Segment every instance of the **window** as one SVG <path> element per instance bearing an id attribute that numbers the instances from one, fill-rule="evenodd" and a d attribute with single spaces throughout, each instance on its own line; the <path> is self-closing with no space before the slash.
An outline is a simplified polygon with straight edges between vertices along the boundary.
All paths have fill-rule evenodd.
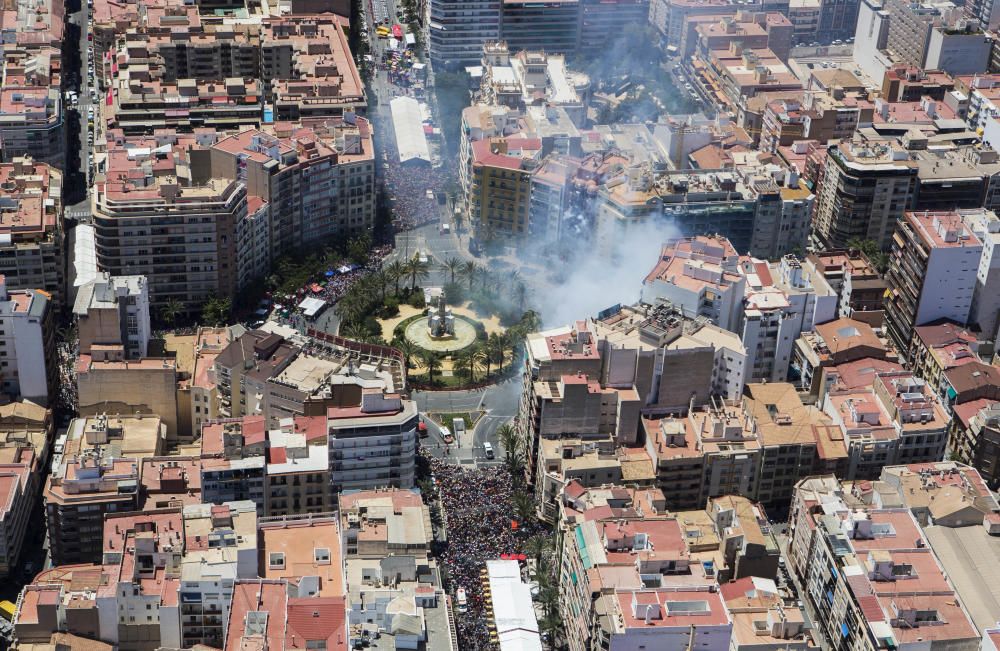
<path id="1" fill-rule="evenodd" d="M 285 557 L 284 553 L 279 552 L 275 552 L 269 554 L 269 569 L 285 569 Z"/>
<path id="2" fill-rule="evenodd" d="M 330 550 L 327 548 L 314 548 L 314 559 L 317 564 L 330 564 Z"/>

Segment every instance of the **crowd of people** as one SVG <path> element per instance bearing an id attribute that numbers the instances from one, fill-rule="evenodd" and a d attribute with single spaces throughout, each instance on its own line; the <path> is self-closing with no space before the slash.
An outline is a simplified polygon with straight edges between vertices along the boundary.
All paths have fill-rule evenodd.
<path id="1" fill-rule="evenodd" d="M 429 456 L 430 464 L 445 515 L 447 546 L 440 560 L 450 581 L 450 588 L 453 595 L 460 587 L 466 591 L 468 611 L 457 615 L 456 622 L 459 646 L 463 650 L 478 651 L 496 648 L 490 642 L 487 603 L 484 597 L 481 571 L 486 568 L 486 561 L 500 559 L 502 555 L 520 553 L 525 541 L 540 530 L 537 524 L 517 522 L 513 505 L 513 480 L 505 467 L 496 466 L 482 469 L 469 469 Z"/>
<path id="2" fill-rule="evenodd" d="M 312 280 L 297 291 L 295 296 L 290 295 L 280 296 L 275 299 L 276 305 L 272 317 L 281 323 L 297 328 L 305 325 L 305 319 L 297 310 L 298 304 L 307 297 L 313 297 L 325 301 L 329 307 L 334 304 L 347 293 L 356 282 L 365 276 L 381 268 L 385 259 L 392 251 L 392 246 L 388 244 L 372 248 L 365 266 L 344 263 L 337 267 L 323 271 L 318 278 Z"/>
<path id="3" fill-rule="evenodd" d="M 393 221 L 396 232 L 413 229 L 424 224 L 441 221 L 441 207 L 437 204 L 436 197 L 444 188 L 446 179 L 442 168 L 429 168 L 417 171 L 397 165 L 386 166 L 386 181 L 391 197 L 393 209 Z M 389 156 L 396 157 L 395 150 Z M 431 189 L 431 196 L 426 192 Z"/>

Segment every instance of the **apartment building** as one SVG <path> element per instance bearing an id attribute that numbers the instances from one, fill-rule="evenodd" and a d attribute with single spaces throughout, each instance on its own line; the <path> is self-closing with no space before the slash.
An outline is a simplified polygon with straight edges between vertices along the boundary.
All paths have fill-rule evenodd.
<path id="1" fill-rule="evenodd" d="M 65 288 L 64 234 L 62 220 L 62 174 L 55 168 L 43 163 L 36 163 L 30 158 L 20 157 L 8 163 L 0 163 L 0 186 L 3 190 L 0 202 L 0 273 L 5 275 L 8 289 L 19 290 L 40 289 L 49 293 L 54 301 L 60 301 Z"/>
<path id="2" fill-rule="evenodd" d="M 977 22 L 967 20 L 962 7 L 949 2 L 937 3 L 908 3 L 897 0 L 885 0 L 884 7 L 890 16 L 886 47 L 899 61 L 915 67 L 931 70 L 939 70 L 952 74 L 974 74 L 986 71 L 989 58 L 989 38 L 980 30 Z"/>
<path id="3" fill-rule="evenodd" d="M 201 484 L 202 498 L 205 503 L 219 504 L 225 502 L 253 502 L 259 517 L 265 515 L 265 486 L 267 433 L 265 420 L 260 416 L 249 416 L 242 419 L 230 419 L 204 424 L 202 431 L 201 454 Z"/>
<path id="4" fill-rule="evenodd" d="M 329 469 L 331 481 L 331 492 L 335 494 L 347 490 L 369 490 L 382 487 L 409 488 L 414 485 L 415 457 L 418 417 L 416 404 L 397 395 L 376 390 L 363 392 L 357 404 L 329 408 L 326 413 L 329 436 Z"/>
<path id="5" fill-rule="evenodd" d="M 201 504 L 200 480 L 201 476 L 201 460 L 196 456 L 148 457 L 140 460 L 139 504 L 146 509 L 176 508 L 191 504 Z"/>
<path id="6" fill-rule="evenodd" d="M 743 406 L 761 444 L 761 465 L 756 491 L 752 497 L 761 504 L 783 506 L 791 499 L 793 490 L 798 481 L 812 474 L 819 463 L 821 454 L 825 454 L 821 431 L 833 421 L 817 407 L 804 404 L 791 383 L 755 383 L 747 385 Z"/>
<path id="7" fill-rule="evenodd" d="M 0 576 L 7 578 L 17 573 L 21 568 L 19 563 L 34 503 L 38 493 L 31 492 L 31 474 L 41 470 L 25 463 L 1 463 L 0 468 L 0 496 L 3 506 L 0 510 Z M 30 451 L 23 452 L 15 460 L 20 462 L 22 455 L 27 461 L 32 456 Z"/>
<path id="8" fill-rule="evenodd" d="M 11 163 L 16 158 L 27 157 L 61 170 L 65 164 L 65 124 L 64 107 L 61 95 L 61 55 L 58 41 L 52 46 L 28 40 L 21 43 L 7 42 L 0 71 L 2 86 L 0 93 L 0 154 L 4 163 Z M 30 31 L 27 24 L 18 27 Z"/>
<path id="9" fill-rule="evenodd" d="M 0 391 L 15 400 L 23 398 L 41 405 L 48 405 L 58 386 L 58 372 L 55 348 L 55 314 L 57 307 L 48 293 L 42 290 L 8 290 L 5 276 L 0 275 L 0 361 Z"/>
<path id="10" fill-rule="evenodd" d="M 478 65 L 484 44 L 500 39 L 502 4 L 501 0 L 431 0 L 430 5 L 429 55 L 435 68 L 453 70 L 469 65 Z"/>
<path id="11" fill-rule="evenodd" d="M 344 496 L 341 504 L 342 540 L 346 555 L 343 565 L 347 588 L 347 615 L 351 632 L 351 644 L 356 646 L 377 635 L 379 643 L 395 647 L 418 646 L 445 651 L 458 651 L 451 603 L 441 586 L 438 563 L 429 553 L 433 537 L 427 510 L 418 494 L 410 491 L 392 489 L 388 491 L 364 491 Z M 536 624 L 529 630 L 521 631 L 520 639 L 538 633 Z M 518 612 L 522 613 L 531 596 L 525 591 Z"/>
<path id="12" fill-rule="evenodd" d="M 699 236 L 688 239 L 669 241 L 665 244 L 655 267 L 644 279 L 641 300 L 650 304 L 656 299 L 663 299 L 683 310 L 685 314 L 704 316 L 723 329 L 738 333 L 742 316 L 742 303 L 746 290 L 746 278 L 740 273 L 739 254 L 728 239 L 722 237 Z"/>
<path id="13" fill-rule="evenodd" d="M 330 491 L 331 481 L 326 420 L 323 416 L 282 419 L 281 428 L 268 432 L 267 462 L 265 468 L 264 494 L 265 500 L 264 512 L 270 517 L 310 513 L 324 513 L 332 510 L 335 497 Z"/>
<path id="14" fill-rule="evenodd" d="M 199 644 L 220 648 L 224 640 L 236 581 L 258 577 L 257 512 L 254 502 L 245 501 L 216 504 L 203 503 L 187 505 L 183 508 L 184 552 L 179 564 L 180 634 L 182 647 L 189 648 Z"/>
<path id="15" fill-rule="evenodd" d="M 967 323 L 976 286 L 979 267 L 983 252 L 983 246 L 959 215 L 953 212 L 925 213 L 907 213 L 899 222 L 894 237 L 889 269 L 886 277 L 887 293 L 885 318 L 887 331 L 903 358 L 909 359 L 914 328 L 941 319 L 947 319 L 959 323 Z"/>
<path id="16" fill-rule="evenodd" d="M 310 16 L 286 16 L 266 22 L 263 28 L 263 43 L 261 49 L 261 66 L 264 79 L 268 84 L 268 96 L 273 103 L 274 119 L 281 121 L 295 121 L 316 117 L 345 117 L 351 114 L 364 114 L 367 107 L 364 85 L 358 72 L 339 16 L 327 14 Z"/>
<path id="17" fill-rule="evenodd" d="M 469 222 L 484 239 L 492 239 L 497 235 L 523 236 L 528 233 L 529 206 L 531 186 L 531 164 L 525 156 L 525 150 L 536 154 L 540 148 L 540 143 L 533 139 L 521 138 L 492 138 L 471 142 L 471 174 L 468 198 Z"/>
<path id="18" fill-rule="evenodd" d="M 638 304 L 605 311 L 587 323 L 596 337 L 604 366 L 601 381 L 606 385 L 622 389 L 634 386 L 641 400 L 643 413 L 683 413 L 693 405 L 707 404 L 710 395 L 717 395 L 734 401 L 742 395 L 744 383 L 746 352 L 738 335 L 708 323 L 706 318 L 685 316 L 683 310 L 658 298 L 652 305 Z"/>
<path id="19" fill-rule="evenodd" d="M 803 332 L 796 341 L 792 364 L 792 375 L 797 376 L 796 383 L 800 390 L 806 390 L 813 395 L 818 395 L 821 381 L 823 376 L 822 369 L 865 358 L 884 359 L 888 358 L 888 346 L 867 323 L 844 317 L 817 326 L 812 332 Z"/>
<path id="20" fill-rule="evenodd" d="M 210 148 L 211 168 L 205 171 L 205 178 L 228 178 L 245 184 L 252 205 L 258 203 L 252 197 L 259 197 L 261 218 L 248 208 L 247 219 L 237 223 L 237 267 L 246 278 L 259 278 L 268 271 L 273 258 L 298 246 L 323 241 L 335 236 L 369 230 L 374 223 L 375 203 L 374 153 L 371 124 L 363 118 L 354 116 L 345 118 L 324 118 L 289 127 L 278 125 L 266 131 L 250 129 L 221 139 Z"/>
<path id="21" fill-rule="evenodd" d="M 816 209 L 813 222 L 813 237 L 820 246 L 827 248 L 844 248 L 851 239 L 874 240 L 884 251 L 890 247 L 896 223 L 910 206 L 915 189 L 917 169 L 909 163 L 904 152 L 885 144 L 863 144 L 852 142 L 828 147 L 823 180 L 817 193 Z"/>
<path id="22" fill-rule="evenodd" d="M 214 366 L 218 387 L 220 406 L 220 415 L 224 418 L 239 418 L 245 415 L 260 414 L 259 402 L 253 392 L 247 390 L 247 381 L 264 381 L 284 369 L 299 352 L 298 348 L 277 335 L 255 330 L 235 339 L 215 358 Z"/>
<path id="23" fill-rule="evenodd" d="M 743 304 L 741 339 L 747 351 L 745 381 L 783 381 L 787 378 L 792 361 L 794 344 L 800 333 L 811 331 L 818 325 L 835 319 L 837 307 L 837 295 L 819 274 L 804 268 L 796 257 L 787 254 L 776 266 L 753 259 L 742 262 L 741 268 L 746 280 L 746 292 Z"/>
<path id="24" fill-rule="evenodd" d="M 294 597 L 293 582 L 289 580 L 249 579 L 236 582 L 223 648 L 228 651 L 256 645 L 277 651 L 290 651 L 306 644 L 334 651 L 345 651 L 348 647 L 343 594 L 329 599 L 310 596 Z M 313 619 L 320 619 L 324 626 L 316 626 Z"/>
<path id="25" fill-rule="evenodd" d="M 266 415 L 269 429 L 277 428 L 281 419 L 299 416 L 324 415 L 327 409 L 360 404 L 364 390 L 380 387 L 390 393 L 404 388 L 401 355 L 392 348 L 362 344 L 339 338 L 318 339 L 296 335 L 294 341 L 264 331 L 250 331 L 233 341 L 215 358 L 215 369 L 221 416 L 225 418 L 257 414 Z M 312 349 L 307 353 L 301 351 L 304 346 Z"/>
<path id="26" fill-rule="evenodd" d="M 210 296 L 230 296 L 249 279 L 241 276 L 236 265 L 236 225 L 247 217 L 247 194 L 245 184 L 236 180 L 221 178 L 201 179 L 194 176 L 191 157 L 196 155 L 188 148 L 194 141 L 178 136 L 164 151 L 154 154 L 155 141 L 124 139 L 109 144 L 104 180 L 96 184 L 92 203 L 99 267 L 113 276 L 142 275 L 148 279 L 151 308 L 157 309 L 171 300 L 179 301 L 187 310 L 194 310 Z M 142 119 L 146 124 L 151 118 L 145 112 Z"/>
<path id="27" fill-rule="evenodd" d="M 98 272 L 97 277 L 78 288 L 73 310 L 79 334 L 80 354 L 90 354 L 93 346 L 123 346 L 127 359 L 138 359 L 146 356 L 151 333 L 148 284 L 144 276 L 112 277 L 108 272 Z"/>
<path id="28" fill-rule="evenodd" d="M 193 334 L 187 335 L 172 334 L 165 337 L 164 346 L 167 354 L 172 356 L 176 362 L 178 439 L 191 442 L 201 433 L 203 423 L 219 418 L 220 404 L 215 372 L 215 361 L 232 339 L 233 329 L 226 327 L 217 328 L 199 327 Z"/>
<path id="29" fill-rule="evenodd" d="M 960 211 L 963 221 L 977 239 L 982 243 L 983 249 L 976 276 L 976 283 L 968 322 L 977 326 L 980 331 L 990 338 L 996 334 L 1000 325 L 1000 296 L 997 296 L 996 288 L 1000 285 L 1000 219 L 993 210 L 978 209 Z"/>
<path id="30" fill-rule="evenodd" d="M 581 47 L 580 29 L 581 0 L 557 1 L 538 3 L 521 0 L 505 0 L 502 4 L 500 36 L 504 39 L 511 49 L 517 51 L 543 51 L 554 54 L 575 54 Z"/>
<path id="31" fill-rule="evenodd" d="M 430 554 L 430 543 L 433 538 L 429 508 L 424 504 L 420 495 L 412 490 L 390 489 L 388 490 L 360 491 L 342 495 L 340 501 L 341 527 L 347 557 L 380 558 L 391 556 L 422 555 L 426 557 Z"/>
<path id="32" fill-rule="evenodd" d="M 946 444 L 949 418 L 928 385 L 908 371 L 875 372 L 870 385 L 856 388 L 841 387 L 835 383 L 829 387 L 822 404 L 822 409 L 840 429 L 848 457 L 847 479 L 870 479 L 878 476 L 879 469 L 886 465 L 929 462 L 943 458 Z"/>
<path id="33" fill-rule="evenodd" d="M 988 398 L 980 398 L 953 407 L 954 416 L 950 425 L 948 446 L 955 460 L 975 468 L 989 488 L 995 491 L 1000 484 L 1000 401 Z"/>
<path id="34" fill-rule="evenodd" d="M 0 408 L 0 499 L 0 575 L 5 577 L 16 572 L 26 541 L 28 522 L 40 491 L 45 467 L 51 454 L 49 442 L 53 426 L 51 411 L 30 402 L 12 402 Z"/>
<path id="35" fill-rule="evenodd" d="M 599 646 L 601 637 L 613 645 L 612 638 L 622 635 L 607 618 L 601 616 L 616 599 L 618 590 L 640 591 L 644 587 L 657 588 L 675 582 L 682 585 L 707 587 L 715 582 L 699 563 L 693 561 L 685 543 L 680 522 L 666 514 L 662 502 L 657 502 L 655 491 L 630 492 L 622 488 L 605 491 L 609 495 L 599 495 L 597 490 L 588 491 L 575 483 L 567 486 L 562 502 L 561 532 L 564 540 L 560 562 L 560 611 L 564 614 L 569 648 L 581 651 Z M 632 556 L 634 563 L 619 566 L 615 561 L 621 555 Z M 649 639 L 648 644 L 665 644 L 670 634 L 661 633 L 662 639 Z"/>
<path id="36" fill-rule="evenodd" d="M 976 338 L 968 330 L 953 322 L 943 320 L 915 327 L 910 353 L 910 364 L 916 375 L 927 381 L 937 396 L 945 396 L 945 373 L 958 366 L 973 362 L 981 361 L 976 351 Z"/>
<path id="37" fill-rule="evenodd" d="M 167 435 L 171 441 L 177 440 L 179 430 L 178 426 L 177 391 L 178 386 L 176 360 L 169 358 L 147 358 L 132 360 L 125 359 L 123 346 L 109 346 L 105 349 L 94 345 L 91 355 L 82 354 L 76 362 L 76 372 L 79 414 L 93 416 L 111 413 L 148 415 L 162 420 Z"/>
<path id="38" fill-rule="evenodd" d="M 762 92 L 794 91 L 803 89 L 802 83 L 771 49 L 745 47 L 738 41 L 732 41 L 728 46 L 712 49 L 690 62 L 690 70 L 701 79 L 712 100 L 735 111 L 743 102 L 745 98 L 751 98 Z"/>
<path id="39" fill-rule="evenodd" d="M 258 542 L 259 560 L 258 575 L 265 580 L 283 580 L 288 582 L 288 596 L 295 598 L 313 597 L 332 600 L 344 597 L 344 564 L 338 519 L 335 513 L 267 518 L 258 522 Z"/>
<path id="40" fill-rule="evenodd" d="M 812 619 L 822 632 L 823 637 L 838 648 L 874 649 L 919 642 L 932 648 L 975 648 L 979 639 L 977 630 L 947 576 L 910 510 L 906 508 L 883 508 L 865 505 L 844 490 L 833 477 L 814 477 L 802 481 L 796 488 L 790 519 L 792 527 L 787 566 L 804 590 L 802 595 Z"/>
<path id="41" fill-rule="evenodd" d="M 760 151 L 776 152 L 779 147 L 792 145 L 795 141 L 811 139 L 822 142 L 852 138 L 859 124 L 871 124 L 875 108 L 864 98 L 855 94 L 842 95 L 838 97 L 828 92 L 812 91 L 803 93 L 803 99 L 777 99 L 767 102 L 763 115 L 760 142 Z"/>
<path id="42" fill-rule="evenodd" d="M 138 510 L 141 458 L 163 455 L 166 437 L 165 427 L 157 416 L 78 418 L 71 423 L 61 462 L 53 468 L 45 487 L 44 496 L 46 506 L 47 528 L 54 565 L 97 562 L 101 560 L 103 521 L 105 514 Z"/>
<path id="43" fill-rule="evenodd" d="M 688 38 L 688 49 L 692 49 L 704 58 L 713 50 L 728 49 L 731 43 L 740 42 L 745 49 L 769 49 L 781 60 L 787 62 L 792 43 L 794 28 L 788 17 L 780 13 L 768 13 L 738 10 L 734 16 L 724 15 L 720 18 L 713 17 L 705 20 L 688 20 L 690 28 L 694 30 L 694 39 Z"/>

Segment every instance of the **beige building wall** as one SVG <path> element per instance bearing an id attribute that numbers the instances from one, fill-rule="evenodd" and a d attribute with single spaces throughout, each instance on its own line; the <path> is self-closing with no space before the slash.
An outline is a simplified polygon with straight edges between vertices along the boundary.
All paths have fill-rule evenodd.
<path id="1" fill-rule="evenodd" d="M 78 371 L 79 412 L 83 416 L 96 415 L 101 413 L 127 415 L 138 413 L 154 414 L 160 417 L 166 427 L 168 441 L 175 441 L 178 433 L 178 414 L 176 370 L 173 360 L 148 358 L 134 362 L 92 362 L 88 369 Z"/>

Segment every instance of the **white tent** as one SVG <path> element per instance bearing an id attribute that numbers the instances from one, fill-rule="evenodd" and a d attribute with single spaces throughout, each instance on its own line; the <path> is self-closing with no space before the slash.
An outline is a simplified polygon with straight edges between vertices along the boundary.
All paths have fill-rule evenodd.
<path id="1" fill-rule="evenodd" d="M 494 615 L 494 620 L 501 651 L 542 651 L 538 625 L 534 610 L 529 586 L 521 581 L 520 569 L 517 561 L 501 560 L 489 560 L 487 565 Z"/>
<path id="2" fill-rule="evenodd" d="M 311 319 L 318 315 L 320 311 L 322 311 L 326 305 L 326 301 L 312 297 L 307 297 L 298 304 L 298 309 L 302 310 L 305 316 Z"/>
<path id="3" fill-rule="evenodd" d="M 429 149 L 423 128 L 420 105 L 416 99 L 408 97 L 397 97 L 390 102 L 391 113 L 397 148 L 401 163 L 406 163 L 412 161 L 421 161 L 430 164 L 431 160 Z"/>

